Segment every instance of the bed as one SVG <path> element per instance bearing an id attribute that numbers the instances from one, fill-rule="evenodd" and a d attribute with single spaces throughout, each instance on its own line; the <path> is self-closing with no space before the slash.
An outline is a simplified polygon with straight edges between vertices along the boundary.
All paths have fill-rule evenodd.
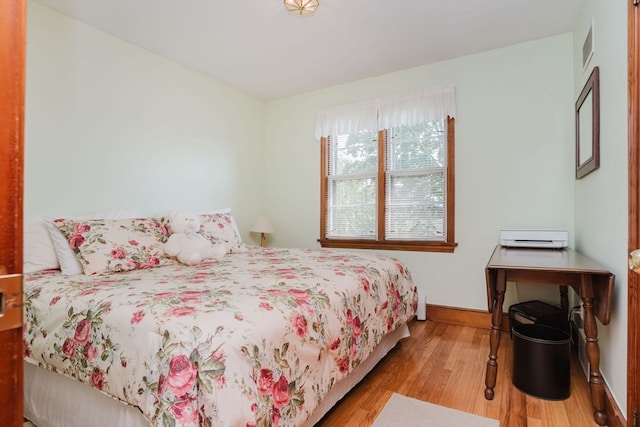
<path id="1" fill-rule="evenodd" d="M 151 261 L 152 239 L 145 243 L 138 231 L 162 241 L 161 236 L 169 234 L 160 221 L 141 219 L 52 221 L 68 242 L 80 234 L 84 243 L 71 248 L 85 271 L 99 270 L 90 274 L 65 274 L 59 269 L 45 269 L 25 274 L 25 417 L 40 427 L 52 425 L 77 426 L 312 426 L 409 332 L 406 323 L 415 315 L 418 294 L 407 269 L 395 258 L 370 253 L 286 248 L 259 248 L 232 242 L 224 258 L 189 267 L 168 259 Z M 122 252 L 133 253 L 132 245 L 139 252 L 127 260 Z M 106 271 L 99 269 L 109 263 Z"/>

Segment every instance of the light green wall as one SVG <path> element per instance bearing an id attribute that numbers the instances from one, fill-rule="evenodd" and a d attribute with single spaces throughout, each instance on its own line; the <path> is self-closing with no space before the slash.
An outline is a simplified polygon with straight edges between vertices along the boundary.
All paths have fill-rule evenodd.
<path id="1" fill-rule="evenodd" d="M 620 409 L 626 411 L 626 336 L 627 332 L 626 255 L 627 232 L 626 5 L 624 1 L 605 2 L 589 0 L 576 26 L 575 33 L 571 33 L 359 81 L 273 102 L 268 105 L 265 195 L 266 211 L 273 220 L 277 232 L 273 237 L 273 245 L 316 247 L 319 230 L 319 146 L 313 135 L 316 113 L 326 107 L 447 83 L 455 83 L 458 112 L 456 124 L 456 241 L 460 244 L 454 254 L 388 252 L 406 263 L 429 304 L 486 310 L 484 267 L 497 240 L 500 227 L 552 227 L 569 229 L 572 246 L 588 255 L 617 275 L 612 324 L 599 327 L 601 349 L 601 372 Z M 580 59 L 582 42 L 592 16 L 596 19 L 595 41 L 596 51 L 591 63 L 601 67 L 601 168 L 580 181 L 575 181 L 574 146 L 574 104 L 589 73 L 582 70 Z M 544 300 L 554 298 L 555 290 L 519 284 L 508 288 L 505 307 L 514 302 L 539 297 Z"/>
<path id="2" fill-rule="evenodd" d="M 195 210 L 231 207 L 246 239 L 250 242 L 253 237 L 246 232 L 260 214 L 264 148 L 265 108 L 264 102 L 93 28 L 68 18 L 33 1 L 28 1 L 25 151 L 25 216 L 32 217 L 43 215 L 67 215 L 134 206 L 149 214 L 175 209 Z"/>
<path id="3" fill-rule="evenodd" d="M 627 2 L 622 0 L 604 2 L 599 0 L 587 0 L 575 26 L 574 51 L 574 99 L 578 97 L 594 65 L 600 68 L 600 153 L 601 157 L 600 168 L 578 181 L 574 181 L 575 203 L 575 247 L 600 263 L 616 275 L 611 323 L 605 327 L 598 324 L 600 348 L 607 350 L 601 352 L 601 369 L 606 381 L 621 409 L 626 412 L 627 300 L 628 184 L 627 121 Z M 593 18 L 594 24 L 594 55 L 585 71 L 582 66 L 582 44 Z"/>
<path id="4" fill-rule="evenodd" d="M 180 208 L 193 210 L 232 206 L 246 242 L 258 243 L 248 230 L 258 215 L 266 214 L 276 227 L 269 243 L 278 246 L 319 247 L 319 146 L 314 137 L 316 113 L 326 107 L 454 82 L 458 109 L 456 128 L 456 241 L 460 244 L 455 253 L 387 252 L 406 262 L 428 303 L 486 310 L 484 268 L 502 227 L 556 227 L 570 230 L 572 244 L 617 274 L 614 314 L 610 327 L 600 327 L 603 376 L 622 410 L 626 408 L 626 117 L 626 2 L 589 0 L 573 34 L 565 34 L 334 87 L 266 103 L 52 11 L 31 0 L 28 4 L 27 84 L 25 144 L 25 216 L 64 215 L 135 206 L 148 213 Z M 601 66 L 602 114 L 602 168 L 580 181 L 574 181 L 573 105 L 588 74 L 583 73 L 577 57 L 591 15 L 596 17 L 596 53 L 591 63 Z M 505 306 L 519 299 L 511 285 Z"/>
<path id="5" fill-rule="evenodd" d="M 455 165 L 456 169 L 456 240 L 460 245 L 453 254 L 414 252 L 389 252 L 407 264 L 428 303 L 486 310 L 484 267 L 497 243 L 500 229 L 508 227 L 542 227 L 573 228 L 573 114 L 572 35 L 564 34 L 559 36 L 359 81 L 269 103 L 267 111 L 267 137 L 265 195 L 266 211 L 274 223 L 273 245 L 281 246 L 318 247 L 319 227 L 319 143 L 313 138 L 317 111 L 330 106 L 448 83 L 455 83 L 457 108 Z"/>

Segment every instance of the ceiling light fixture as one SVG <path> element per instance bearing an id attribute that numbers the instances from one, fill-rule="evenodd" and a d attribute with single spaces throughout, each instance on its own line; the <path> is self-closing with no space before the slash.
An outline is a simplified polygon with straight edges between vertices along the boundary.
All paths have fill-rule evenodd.
<path id="1" fill-rule="evenodd" d="M 319 0 L 284 0 L 284 4 L 288 11 L 295 14 L 300 15 L 306 15 L 314 13 L 319 5 Z"/>

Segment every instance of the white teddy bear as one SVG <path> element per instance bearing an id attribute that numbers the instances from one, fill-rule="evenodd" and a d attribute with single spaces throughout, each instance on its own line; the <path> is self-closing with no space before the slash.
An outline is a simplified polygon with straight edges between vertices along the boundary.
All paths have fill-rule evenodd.
<path id="1" fill-rule="evenodd" d="M 215 245 L 197 232 L 200 230 L 200 217 L 186 211 L 182 211 L 169 214 L 169 226 L 171 234 L 164 247 L 165 253 L 169 256 L 176 257 L 179 262 L 186 265 L 196 265 L 207 259 L 221 259 L 226 253 L 226 247 L 223 245 Z"/>

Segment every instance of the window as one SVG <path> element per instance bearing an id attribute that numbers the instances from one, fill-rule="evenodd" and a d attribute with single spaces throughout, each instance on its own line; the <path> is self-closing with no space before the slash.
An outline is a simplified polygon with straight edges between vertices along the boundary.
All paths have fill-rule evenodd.
<path id="1" fill-rule="evenodd" d="M 360 248 L 451 252 L 455 249 L 454 233 L 454 118 L 448 117 L 412 125 L 401 125 L 378 131 L 359 131 L 321 138 L 322 177 L 321 184 L 321 237 L 319 241 L 323 247 Z"/>

